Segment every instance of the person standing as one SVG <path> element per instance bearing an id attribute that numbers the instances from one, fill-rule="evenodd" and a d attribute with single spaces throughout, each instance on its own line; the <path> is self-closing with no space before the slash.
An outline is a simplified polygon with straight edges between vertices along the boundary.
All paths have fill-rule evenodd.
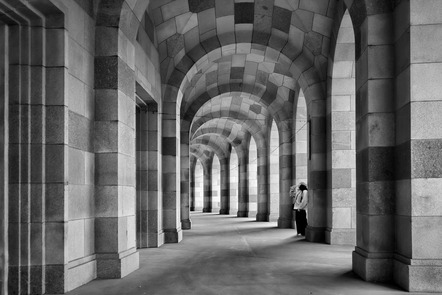
<path id="1" fill-rule="evenodd" d="M 298 235 L 305 236 L 305 229 L 307 225 L 307 220 L 306 211 L 308 203 L 308 187 L 304 182 L 300 182 L 295 188 L 294 196 L 292 196 L 293 202 L 293 208 L 295 212 L 295 221 Z M 292 195 L 292 188 L 290 192 Z"/>

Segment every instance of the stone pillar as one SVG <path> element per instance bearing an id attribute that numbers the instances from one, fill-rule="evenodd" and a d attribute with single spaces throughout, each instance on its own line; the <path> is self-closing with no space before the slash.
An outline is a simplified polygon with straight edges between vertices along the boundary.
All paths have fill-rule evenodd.
<path id="1" fill-rule="evenodd" d="M 308 209 L 308 225 L 306 229 L 306 240 L 313 242 L 325 242 L 326 218 L 326 192 L 327 182 L 326 159 L 326 128 L 325 105 L 324 94 L 322 85 L 315 84 L 306 88 L 305 95 L 308 100 L 309 117 L 308 118 L 308 176 L 309 200 Z"/>
<path id="2" fill-rule="evenodd" d="M 196 157 L 191 156 L 190 159 L 190 187 L 189 206 L 189 210 L 191 211 L 195 211 L 195 170 L 197 161 Z"/>
<path id="3" fill-rule="evenodd" d="M 136 167 L 137 171 L 136 184 L 136 194 L 137 192 L 136 201 L 137 206 L 136 215 L 137 237 L 137 248 L 144 248 L 148 247 L 148 178 L 147 167 L 148 163 L 147 150 L 148 143 L 147 128 L 147 117 L 146 110 L 137 107 L 136 112 L 136 150 L 137 154 L 136 159 Z"/>
<path id="4" fill-rule="evenodd" d="M 0 294 L 7 294 L 8 270 L 8 209 L 8 158 L 9 138 L 8 134 L 9 130 L 8 120 L 9 116 L 8 77 L 9 60 L 8 47 L 8 27 L 0 24 L 0 104 L 0 110 L 2 110 L 0 114 Z"/>
<path id="5" fill-rule="evenodd" d="M 269 221 L 270 209 L 270 191 L 269 187 L 270 177 L 270 165 L 269 150 L 267 146 L 263 147 L 258 147 L 257 154 L 257 179 L 258 183 L 257 198 L 257 208 L 256 221 Z"/>
<path id="6" fill-rule="evenodd" d="M 442 33 L 442 3 L 438 1 L 413 1 L 400 1 L 396 8 L 397 20 L 395 24 L 396 56 L 396 126 L 396 199 L 396 207 L 394 221 L 396 232 L 396 252 L 394 258 L 394 281 L 404 289 L 411 292 L 442 292 L 441 274 L 442 270 L 442 201 L 441 197 L 442 185 L 442 85 L 439 80 L 442 75 L 442 56 L 440 48 Z"/>
<path id="7" fill-rule="evenodd" d="M 393 25 L 392 16 L 387 5 L 374 8 L 370 15 L 360 19 L 360 26 L 355 26 L 356 38 L 356 165 L 356 196 L 357 221 L 356 228 L 356 247 L 353 253 L 353 271 L 365 280 L 382 282 L 391 280 L 393 271 L 393 258 L 395 247 L 394 217 L 395 179 L 394 170 L 395 140 L 394 87 L 394 44 L 392 44 Z M 350 13 L 357 8 L 351 7 Z"/>
<path id="8" fill-rule="evenodd" d="M 291 130 L 282 130 L 279 142 L 279 193 L 279 209 L 278 228 L 292 228 L 292 200 L 289 194 L 289 191 L 292 184 L 292 168 L 293 164 L 292 147 L 292 137 Z M 290 123 L 286 125 L 290 127 Z"/>
<path id="9" fill-rule="evenodd" d="M 181 225 L 181 185 L 180 178 L 181 174 L 180 161 L 180 131 L 179 120 L 177 120 L 176 101 L 178 90 L 172 86 L 166 86 L 164 92 L 162 104 L 162 113 L 161 117 L 162 127 L 162 140 L 161 144 L 162 162 L 162 185 L 160 191 L 163 191 L 163 219 L 165 238 L 165 243 L 177 243 L 181 241 L 183 236 Z"/>
<path id="10" fill-rule="evenodd" d="M 255 216 L 258 212 L 258 147 L 256 141 L 251 137 L 250 142 L 248 149 L 248 160 L 249 158 L 248 165 L 248 216 L 251 217 Z"/>
<path id="11" fill-rule="evenodd" d="M 211 177 L 211 204 L 212 202 L 211 208 L 212 212 L 219 212 L 220 208 L 220 191 L 221 185 L 220 187 L 221 175 L 221 168 L 220 159 L 217 154 L 214 154 L 210 171 Z"/>
<path id="12" fill-rule="evenodd" d="M 162 193 L 159 189 L 161 181 L 161 176 L 159 172 L 159 168 L 161 159 L 159 152 L 159 142 L 161 138 L 159 127 L 160 122 L 158 112 L 159 114 L 158 105 L 156 102 L 149 102 L 147 106 L 147 171 L 148 181 L 147 185 L 148 193 L 148 204 L 147 202 L 148 214 L 147 232 L 148 238 L 148 247 L 158 247 L 164 244 L 165 238 L 163 229 L 162 202 Z"/>
<path id="13" fill-rule="evenodd" d="M 180 164 L 181 170 L 181 175 L 180 179 L 181 187 L 180 189 L 181 193 L 180 195 L 181 199 L 181 226 L 183 230 L 191 229 L 190 210 L 190 172 L 189 149 L 188 139 L 189 139 L 188 133 L 185 133 L 186 137 L 181 139 L 181 160 Z"/>
<path id="14" fill-rule="evenodd" d="M 137 109 L 137 124 L 136 128 L 137 134 L 136 142 L 137 156 L 136 162 L 137 172 L 137 183 L 136 187 L 137 193 L 137 248 L 158 247 L 164 243 L 164 234 L 162 229 L 161 200 L 159 197 L 158 188 L 158 134 L 157 130 L 158 122 L 158 118 L 156 104 L 151 103 L 146 106 Z"/>
<path id="15" fill-rule="evenodd" d="M 226 158 L 221 159 L 221 190 L 220 188 L 221 194 L 221 204 L 219 213 L 222 214 L 228 215 L 230 211 L 230 157 L 226 157 Z"/>
<path id="16" fill-rule="evenodd" d="M 95 96 L 96 100 L 95 115 L 95 211 L 96 215 L 95 224 L 95 247 L 97 258 L 97 278 L 122 278 L 139 267 L 139 257 L 136 248 L 136 235 L 135 214 L 136 198 L 135 133 L 135 88 L 134 69 L 125 61 L 128 57 L 123 55 L 130 50 L 119 50 L 121 56 L 109 54 L 115 49 L 98 47 L 96 52 L 95 63 Z M 97 27 L 97 30 L 102 30 L 117 39 L 126 37 L 117 28 L 107 27 Z"/>
<path id="17" fill-rule="evenodd" d="M 47 29 L 13 25 L 9 27 L 8 45 L 7 70 L 5 88 L 6 94 L 9 98 L 9 137 L 9 187 L 8 194 L 9 232 L 8 236 L 9 260 L 9 293 L 64 293 L 67 289 L 67 214 L 66 210 L 67 200 L 67 104 L 65 92 L 67 71 L 64 58 L 65 28 Z M 52 38 L 53 44 L 46 44 L 46 49 L 57 49 L 55 55 L 53 51 L 44 64 L 45 33 Z M 44 88 L 44 76 L 48 82 Z M 44 255 L 51 252 L 51 256 Z"/>
<path id="18" fill-rule="evenodd" d="M 240 149 L 242 149 L 241 153 L 238 153 L 238 179 L 239 177 L 238 186 L 238 208 L 237 217 L 248 217 L 249 211 L 249 183 L 248 179 L 249 175 L 248 169 L 249 157 L 248 149 L 245 149 L 242 144 Z"/>
<path id="19" fill-rule="evenodd" d="M 239 181 L 238 158 L 236 150 L 236 146 L 231 152 L 230 157 L 230 162 L 229 160 L 230 166 L 230 171 L 229 169 L 230 179 L 229 178 L 230 186 L 229 196 L 230 196 L 229 214 L 236 215 L 237 215 L 238 209 L 238 197 Z"/>
<path id="20" fill-rule="evenodd" d="M 49 193 L 50 186 L 46 183 L 49 177 L 48 170 L 54 170 L 54 166 L 67 165 L 65 154 L 62 162 L 52 163 L 52 166 L 46 167 L 43 159 L 53 158 L 58 151 L 52 150 L 52 155 L 49 154 L 46 144 L 63 144 L 62 150 L 66 153 L 66 131 L 59 127 L 67 125 L 66 110 L 66 99 L 55 104 L 53 99 L 58 91 L 65 91 L 66 84 L 64 83 L 67 73 L 63 68 L 60 72 L 60 66 L 65 64 L 62 60 L 64 44 L 65 29 L 46 29 L 47 39 L 42 38 L 44 34 L 44 29 L 39 27 L 33 27 L 31 41 L 33 45 L 31 51 L 39 54 L 32 56 L 30 71 L 32 81 L 30 85 L 30 122 L 30 167 L 30 223 L 31 231 L 30 276 L 29 289 L 31 294 L 35 294 L 54 291 L 69 290 L 69 284 L 63 284 L 72 278 L 66 270 L 65 265 L 59 265 L 55 272 L 59 274 L 63 273 L 65 278 L 53 279 L 47 275 L 54 274 L 54 269 L 47 266 L 48 250 L 51 246 L 51 240 L 44 237 L 48 234 L 47 228 L 48 220 L 44 216 L 52 209 L 65 218 L 67 193 L 60 195 Z M 48 76 L 48 71 L 57 71 L 60 76 L 57 80 L 61 84 L 46 85 L 46 91 L 42 91 L 45 86 L 44 71 Z M 43 55 L 45 46 L 48 54 L 53 54 L 52 50 L 56 48 L 60 50 L 56 63 L 53 59 L 47 59 L 46 68 L 43 64 Z M 58 242 L 66 238 L 66 227 L 59 228 Z M 56 183 L 57 188 L 66 189 L 66 185 L 62 183 Z M 57 168 L 58 172 L 66 174 L 66 169 Z M 45 103 L 52 100 L 53 105 L 45 107 Z M 59 248 L 65 251 L 65 244 Z M 49 195 L 51 196 L 51 200 L 44 199 Z M 60 202 L 55 207 L 52 203 Z M 58 227 L 51 223 L 52 228 Z M 60 42 L 54 42 L 55 38 Z M 55 136 L 59 139 L 54 140 Z M 56 251 L 50 253 L 57 253 Z"/>
<path id="21" fill-rule="evenodd" d="M 17 26 L 9 26 L 10 33 L 9 52 L 9 72 L 8 91 L 10 96 L 9 115 L 11 121 L 9 137 L 9 154 L 10 158 L 9 163 L 9 214 L 9 233 L 8 237 L 9 259 L 9 293 L 27 293 L 29 289 L 30 273 L 30 251 L 29 247 L 30 237 L 30 216 L 29 211 L 30 207 L 29 164 L 30 159 L 29 146 L 29 128 L 30 124 L 29 119 L 29 97 L 27 73 L 29 75 L 29 62 L 28 57 L 29 47 L 29 41 L 26 36 L 30 28 Z M 64 171 L 59 171 L 64 178 Z M 61 150 L 63 157 L 65 150 Z"/>
<path id="22" fill-rule="evenodd" d="M 202 164 L 204 169 L 203 172 L 203 188 L 204 186 L 203 195 L 203 209 L 202 211 L 207 213 L 212 212 L 212 170 L 213 154 L 212 152 L 211 156 L 206 159 Z"/>

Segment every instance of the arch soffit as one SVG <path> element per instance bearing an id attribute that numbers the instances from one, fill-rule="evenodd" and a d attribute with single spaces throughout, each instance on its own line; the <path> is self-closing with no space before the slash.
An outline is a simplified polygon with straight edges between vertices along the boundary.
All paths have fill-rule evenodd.
<path id="1" fill-rule="evenodd" d="M 224 136 L 232 140 L 236 139 L 241 140 L 245 138 L 245 134 L 248 132 L 243 125 L 237 123 L 231 120 L 224 118 L 220 118 L 218 119 L 214 119 L 205 123 L 198 128 L 192 135 L 191 139 L 198 137 L 207 133 L 213 133 Z"/>
<path id="2" fill-rule="evenodd" d="M 294 91 L 284 87 L 273 87 L 271 86 L 267 87 L 257 84 L 252 85 L 239 83 L 228 83 L 224 85 L 219 85 L 200 95 L 190 107 L 183 113 L 181 113 L 181 122 L 183 127 L 189 126 L 196 116 L 200 116 L 199 111 L 207 104 L 211 104 L 212 100 L 221 97 L 225 100 L 229 97 L 237 97 L 242 99 L 246 98 L 255 103 L 249 105 L 256 105 L 252 110 L 253 113 L 263 113 L 264 110 L 271 115 L 277 124 L 283 121 L 291 120 L 291 113 Z M 232 109 L 239 109 L 239 104 L 232 105 Z"/>
<path id="3" fill-rule="evenodd" d="M 207 134 L 197 138 L 193 139 L 190 145 L 191 147 L 194 146 L 202 146 L 210 148 L 211 150 L 215 152 L 220 160 L 223 159 L 228 158 L 228 157 L 230 153 L 229 149 L 230 145 L 225 139 L 219 137 L 214 134 Z"/>
<path id="4" fill-rule="evenodd" d="M 229 150 L 229 155 L 233 154 L 231 153 L 235 153 L 238 155 L 242 155 L 242 151 L 243 147 L 242 144 L 244 140 L 249 140 L 249 137 L 245 137 L 245 139 L 241 139 L 241 142 L 239 142 L 234 139 L 232 139 L 223 134 L 215 133 L 206 133 L 192 140 L 191 145 L 189 146 L 191 150 L 201 149 L 203 150 L 207 149 L 207 145 L 212 145 L 210 146 L 216 147 L 216 143 L 219 141 L 223 141 L 223 145 L 224 144 L 230 145 L 233 149 L 233 150 Z M 210 141 L 213 136 L 218 137 L 218 139 L 215 143 Z M 235 152 L 233 152 L 234 149 Z"/>
<path id="5" fill-rule="evenodd" d="M 265 141 L 264 131 L 261 125 L 258 125 L 255 120 L 248 118 L 246 113 L 242 113 L 239 111 L 230 110 L 226 111 L 226 116 L 221 117 L 226 118 L 236 123 L 241 125 L 250 133 L 252 137 L 254 137 L 255 141 L 264 143 Z M 199 128 L 205 124 L 205 123 L 220 117 L 215 117 L 210 113 L 208 113 L 193 122 L 190 132 L 191 137 Z"/>
<path id="6" fill-rule="evenodd" d="M 285 65 L 282 65 L 282 62 L 277 63 L 281 69 L 275 72 L 282 74 L 292 73 L 286 76 L 301 84 L 304 89 L 316 84 L 322 84 L 326 79 L 326 71 L 327 62 L 324 56 L 320 63 L 323 74 L 319 74 L 314 65 L 319 63 L 302 55 L 301 55 L 292 62 L 285 57 L 284 60 Z M 166 82 L 164 95 L 168 97 L 176 97 L 177 102 L 181 107 L 184 93 L 185 93 L 186 86 L 191 85 L 192 78 L 199 73 L 198 64 L 209 63 L 208 57 L 204 56 L 187 71 L 186 74 L 178 70 L 178 76 L 175 80 L 172 76 L 168 81 L 172 81 L 173 83 Z M 245 44 L 233 44 L 234 49 L 226 53 L 231 55 L 248 53 L 246 51 L 235 49 L 240 46 Z M 259 57 L 260 55 L 255 52 L 250 51 L 249 53 Z M 290 80 L 286 79 L 286 85 L 292 85 L 293 83 L 287 82 Z"/>
<path id="7" fill-rule="evenodd" d="M 276 63 L 263 61 L 264 62 L 259 62 L 255 59 L 251 60 L 246 59 L 248 55 L 230 55 L 228 61 L 216 61 L 204 70 L 199 72 L 193 76 L 192 80 L 185 80 L 186 84 L 181 88 L 185 90 L 183 96 L 182 105 L 188 103 L 197 94 L 215 84 L 222 84 L 228 81 L 241 81 L 239 82 L 248 81 L 249 83 L 252 81 L 261 81 L 261 84 L 265 85 L 268 80 L 279 86 L 283 86 L 293 90 L 297 82 L 289 76 L 289 73 L 287 73 L 282 70 L 277 70 Z"/>

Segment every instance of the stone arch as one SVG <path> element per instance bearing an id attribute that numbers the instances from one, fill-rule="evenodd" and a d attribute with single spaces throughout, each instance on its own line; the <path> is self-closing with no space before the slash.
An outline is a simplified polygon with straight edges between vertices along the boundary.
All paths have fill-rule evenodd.
<path id="1" fill-rule="evenodd" d="M 356 67 L 355 56 L 354 30 L 349 14 L 347 10 L 342 16 L 338 29 L 333 32 L 331 46 L 333 55 L 329 57 L 329 96 L 327 100 L 328 135 L 327 149 L 328 153 L 327 164 L 328 178 L 327 227 L 325 241 L 331 244 L 349 244 L 354 245 L 356 241 L 356 170 L 355 147 L 356 138 L 355 129 L 355 71 Z"/>

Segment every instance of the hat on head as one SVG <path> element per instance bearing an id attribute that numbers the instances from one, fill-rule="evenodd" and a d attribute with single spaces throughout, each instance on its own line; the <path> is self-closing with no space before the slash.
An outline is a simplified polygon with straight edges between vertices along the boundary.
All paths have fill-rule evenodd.
<path id="1" fill-rule="evenodd" d="M 301 181 L 297 186 L 298 189 L 301 185 L 303 185 L 307 188 L 305 189 L 308 189 L 308 187 L 306 183 Z"/>

